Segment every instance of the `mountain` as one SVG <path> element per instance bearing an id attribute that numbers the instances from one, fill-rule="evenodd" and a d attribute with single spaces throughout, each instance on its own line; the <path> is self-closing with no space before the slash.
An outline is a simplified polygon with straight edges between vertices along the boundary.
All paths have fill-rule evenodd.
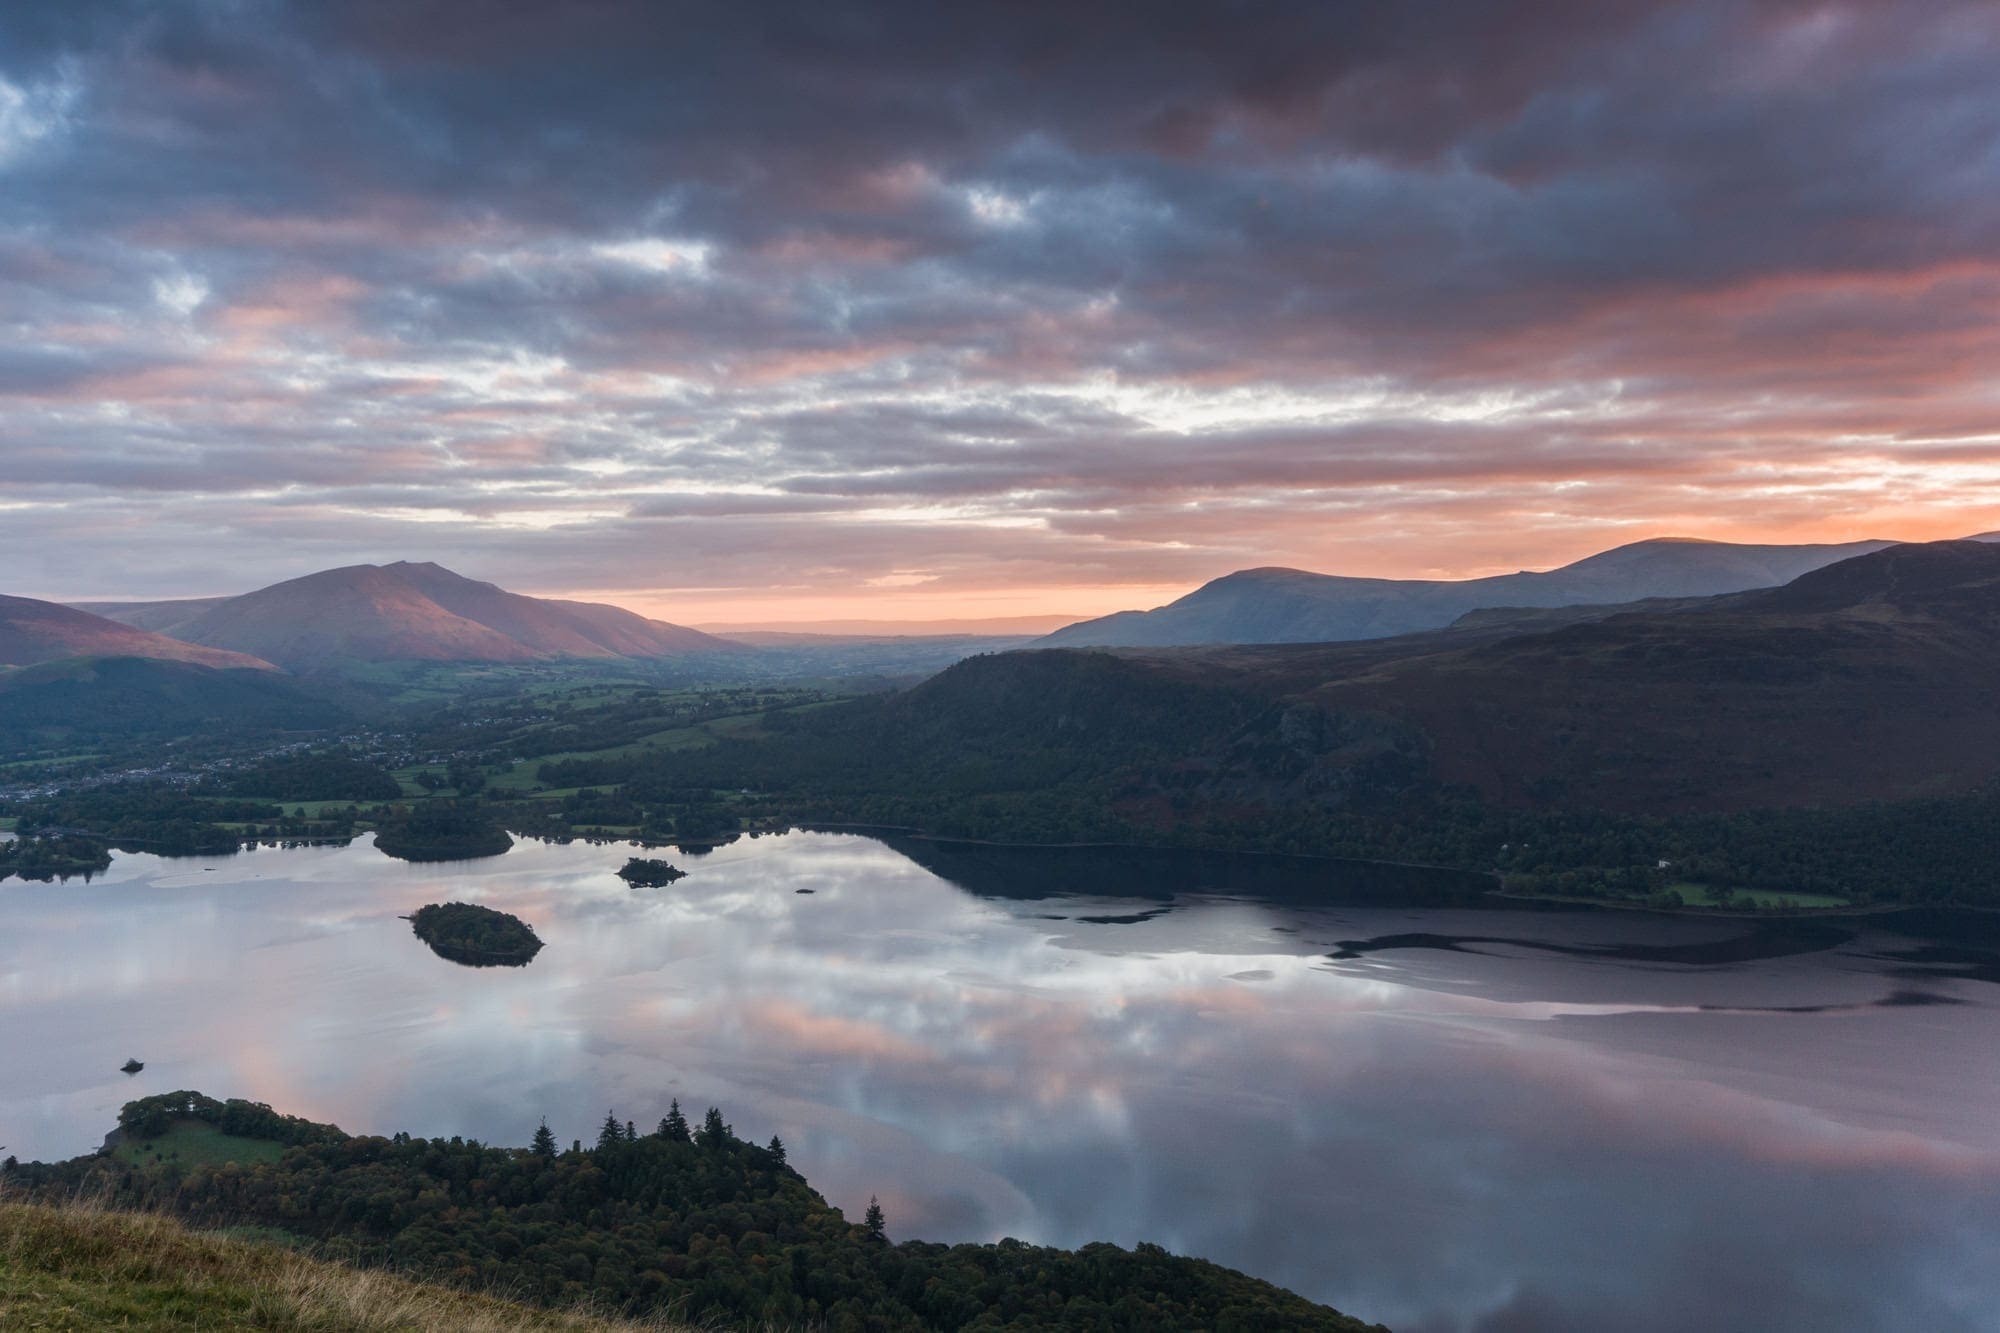
<path id="1" fill-rule="evenodd" d="M 1472 786 L 1490 801 L 1516 808 L 1593 808 L 1635 813 L 1836 805 L 1970 791 L 2000 773 L 2000 707 L 1995 706 L 1995 663 L 2000 660 L 2000 546 L 1968 541 L 1892 547 L 1808 573 L 1780 588 L 1721 597 L 1698 609 L 1624 614 L 1443 652 L 1421 652 L 1363 670 L 1334 673 L 1297 697 L 1336 715 L 1386 715 L 1422 734 L 1436 780 Z"/>
<path id="2" fill-rule="evenodd" d="M 163 633 L 171 626 L 187 621 L 231 599 L 219 597 L 146 602 L 79 602 L 71 604 L 74 608 L 142 629 Z"/>
<path id="3" fill-rule="evenodd" d="M 25 666 L 77 657 L 130 657 L 182 662 L 220 669 L 275 670 L 270 662 L 242 653 L 188 643 L 62 605 L 28 598 L 0 596 L 0 666 Z"/>
<path id="4" fill-rule="evenodd" d="M 318 730 L 351 721 L 349 711 L 264 663 L 255 668 L 220 669 L 190 662 L 135 657 L 75 658 L 46 662 L 0 674 L 0 752 L 23 747 L 81 743 L 113 747 L 135 738 L 232 732 Z"/>
<path id="5" fill-rule="evenodd" d="M 189 643 L 256 654 L 295 671 L 318 672 L 358 663 L 425 661 L 446 662 L 521 662 L 563 658 L 667 657 L 726 650 L 737 647 L 726 640 L 601 604 L 529 597 L 463 577 L 435 564 L 399 562 L 383 566 L 361 565 L 319 572 L 235 597 L 164 603 L 102 604 L 130 623 L 145 623 Z"/>
<path id="6" fill-rule="evenodd" d="M 1892 545 L 1881 540 L 1825 545 L 1745 545 L 1684 539 L 1657 539 L 1621 546 L 1548 572 L 1526 572 L 1460 581 L 1353 578 L 1280 568 L 1249 569 L 1226 575 L 1159 609 L 1118 613 L 1067 627 L 1039 640 L 1037 646 L 1055 647 L 1328 642 L 1387 637 L 1445 627 L 1470 612 L 1497 607 L 1542 608 L 1707 596 L 1783 584 L 1810 570 Z"/>
<path id="7" fill-rule="evenodd" d="M 893 824 L 954 835 L 1071 842 L 1200 829 L 1240 843 L 1250 829 L 1284 850 L 1337 849 L 1348 836 L 1334 821 L 1358 813 L 1381 828 L 1415 826 L 1442 802 L 1476 801 L 1488 810 L 1652 817 L 1834 807 L 1957 796 L 2000 778 L 2000 712 L 1993 685 L 2000 654 L 2000 546 L 1971 541 L 1890 547 L 1805 574 L 1782 587 L 1581 617 L 1480 618 L 1459 628 L 1352 643 L 1008 652 L 968 659 L 913 689 L 800 716 L 768 739 L 657 759 L 657 790 L 700 786 L 787 792 L 808 817 Z M 625 775 L 579 769 L 565 783 L 603 786 Z"/>

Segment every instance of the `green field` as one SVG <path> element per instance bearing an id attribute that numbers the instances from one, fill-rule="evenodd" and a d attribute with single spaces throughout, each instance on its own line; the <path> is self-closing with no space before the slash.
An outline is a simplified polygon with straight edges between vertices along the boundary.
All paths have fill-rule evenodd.
<path id="1" fill-rule="evenodd" d="M 1849 907 L 1852 903 L 1848 898 L 1830 895 L 1760 889 L 1725 890 L 1713 885 L 1684 881 L 1670 885 L 1671 890 L 1679 894 L 1686 905 L 1700 907 L 1723 906 L 1727 900 L 1764 909 L 1790 907 L 1804 909 L 1829 909 Z"/>
<path id="2" fill-rule="evenodd" d="M 123 1139 L 113 1151 L 113 1157 L 134 1166 L 156 1163 L 170 1163 L 184 1167 L 232 1162 L 245 1163 L 276 1162 L 285 1150 L 285 1146 L 269 1140 L 244 1138 L 227 1134 L 207 1122 L 194 1119 L 184 1119 L 175 1122 L 165 1135 L 149 1140 Z"/>
<path id="3" fill-rule="evenodd" d="M 705 747 L 725 738 L 750 738 L 760 734 L 766 707 L 757 707 L 691 724 L 643 734 L 623 744 L 599 749 L 563 751 L 525 759 L 489 779 L 488 789 L 497 793 L 522 794 L 533 792 L 539 782 L 538 772 L 541 765 L 579 759 L 604 760 L 628 758 L 648 753 L 683 751 Z M 784 711 L 802 711 L 824 707 L 841 700 L 815 700 L 791 706 Z"/>

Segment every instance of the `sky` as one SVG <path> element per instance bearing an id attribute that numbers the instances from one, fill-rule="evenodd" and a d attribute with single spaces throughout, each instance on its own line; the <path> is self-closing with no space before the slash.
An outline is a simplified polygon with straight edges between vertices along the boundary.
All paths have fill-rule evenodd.
<path id="1" fill-rule="evenodd" d="M 430 559 L 525 592 L 594 596 L 690 623 L 1092 614 L 1160 603 L 1235 568 L 1276 564 L 1351 574 L 1456 578 L 1552 565 L 1648 535 L 1779 541 L 1955 537 L 2000 525 L 2000 3 L 1489 2 L 774 3 L 16 0 L 0 9 L 0 592 L 70 600 L 230 593 L 334 565 Z"/>

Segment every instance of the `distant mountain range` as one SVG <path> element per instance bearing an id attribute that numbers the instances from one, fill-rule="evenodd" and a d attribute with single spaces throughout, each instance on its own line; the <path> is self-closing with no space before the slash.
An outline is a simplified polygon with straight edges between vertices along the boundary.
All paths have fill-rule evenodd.
<path id="1" fill-rule="evenodd" d="M 360 565 L 324 571 L 233 597 L 149 603 L 82 603 L 81 609 L 196 645 L 250 654 L 298 673 L 324 672 L 362 663 L 401 662 L 522 662 L 566 658 L 656 658 L 725 651 L 739 647 L 730 641 L 604 604 L 529 597 L 463 577 L 433 563 L 399 562 L 382 566 Z"/>
<path id="2" fill-rule="evenodd" d="M 73 658 L 135 657 L 181 662 L 209 668 L 275 670 L 271 662 L 240 652 L 186 642 L 86 611 L 34 599 L 0 596 L 0 667 L 23 667 Z"/>
<path id="3" fill-rule="evenodd" d="M 1776 589 L 1612 607 L 1475 616 L 1459 627 L 1388 639 L 1333 643 L 1014 652 L 975 657 L 902 694 L 813 717 L 762 751 L 747 750 L 702 779 L 720 785 L 819 763 L 825 788 L 844 794 L 836 818 L 902 811 L 920 793 L 952 793 L 954 814 L 1019 802 L 1006 827 L 1030 827 L 1039 818 L 1073 841 L 1077 827 L 1047 815 L 1092 801 L 1154 831 L 1207 822 L 1309 829 L 1323 813 L 1358 807 L 1391 814 L 1422 792 L 1461 791 L 1508 809 L 1664 814 L 1843 805 L 1969 792 L 1999 775 L 2000 545 L 1971 541 L 1891 546 L 1811 571 Z M 864 743 L 870 757 L 866 774 L 838 759 Z"/>
<path id="4" fill-rule="evenodd" d="M 1250 569 L 1226 575 L 1165 606 L 1149 611 L 1128 611 L 1071 625 L 1037 640 L 1037 647 L 1130 646 L 1336 642 L 1379 638 L 1443 628 L 1472 612 L 1498 608 L 1548 608 L 1710 596 L 1784 584 L 1812 570 L 1893 545 L 1888 540 L 1812 545 L 1753 545 L 1678 539 L 1657 539 L 1621 546 L 1547 572 L 1528 572 L 1459 581 L 1356 578 L 1281 568 Z"/>

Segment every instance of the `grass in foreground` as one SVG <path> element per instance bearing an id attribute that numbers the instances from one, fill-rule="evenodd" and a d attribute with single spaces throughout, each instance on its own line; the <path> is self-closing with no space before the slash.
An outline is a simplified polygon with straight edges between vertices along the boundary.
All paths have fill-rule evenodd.
<path id="1" fill-rule="evenodd" d="M 171 1218 L 75 1205 L 60 1208 L 0 1201 L 0 1328 L 11 1330 L 80 1330 L 110 1327 L 205 1330 L 298 1330 L 325 1333 L 450 1329 L 476 1333 L 604 1333 L 644 1329 L 668 1333 L 680 1326 L 619 1320 L 532 1308 L 489 1297 L 313 1259 L 278 1247 L 189 1230 Z"/>

